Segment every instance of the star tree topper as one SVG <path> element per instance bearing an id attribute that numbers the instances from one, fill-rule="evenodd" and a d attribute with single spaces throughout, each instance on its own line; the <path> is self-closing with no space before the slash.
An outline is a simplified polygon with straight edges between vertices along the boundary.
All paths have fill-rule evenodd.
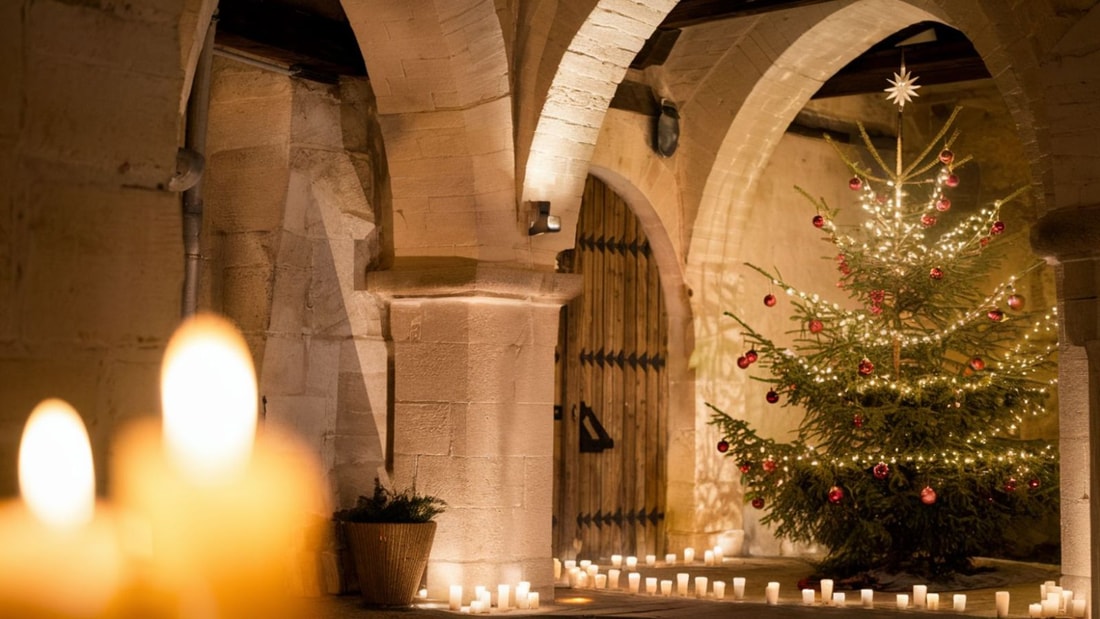
<path id="1" fill-rule="evenodd" d="M 920 95 L 915 91 L 922 86 L 914 84 L 919 77 L 914 77 L 903 65 L 900 72 L 894 72 L 894 79 L 887 79 L 892 86 L 883 90 L 888 93 L 885 98 L 892 101 L 903 109 L 906 102 L 910 102 L 912 98 Z"/>

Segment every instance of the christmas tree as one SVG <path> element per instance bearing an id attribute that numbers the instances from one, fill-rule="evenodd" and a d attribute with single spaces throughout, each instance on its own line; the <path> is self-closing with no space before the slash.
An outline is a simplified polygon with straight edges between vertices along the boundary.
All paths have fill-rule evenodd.
<path id="1" fill-rule="evenodd" d="M 1052 373 L 1056 334 L 1053 314 L 1033 315 L 1017 288 L 1025 275 L 1037 276 L 1041 262 L 1032 263 L 1005 281 L 989 282 L 1003 257 L 1003 209 L 1020 191 L 947 225 L 953 188 L 961 182 L 955 172 L 970 159 L 952 153 L 958 108 L 924 149 L 904 162 L 901 115 L 919 86 L 903 66 L 886 91 L 899 108 L 896 152 L 889 164 L 860 125 L 870 164 L 863 164 L 832 143 L 853 174 L 848 183 L 864 213 L 862 226 L 836 225 L 836 211 L 799 188 L 816 210 L 812 220 L 835 252 L 839 291 L 849 299 L 839 304 L 792 288 L 778 273 L 748 264 L 761 275 L 763 305 L 782 311 L 789 306 L 796 329 L 786 334 L 790 345 L 777 343 L 734 314 L 748 349 L 736 363 L 763 384 L 758 393 L 773 405 L 801 407 L 806 412 L 792 442 L 781 442 L 759 436 L 745 421 L 731 417 L 715 406 L 711 421 L 723 434 L 717 450 L 738 462 L 747 497 L 781 538 L 824 545 L 828 552 L 818 569 L 833 577 L 848 577 L 875 569 L 913 572 L 933 578 L 968 569 L 972 559 L 999 547 L 1013 519 L 1058 512 L 1057 451 L 1045 441 L 1021 440 L 1018 429 L 1027 417 L 1044 414 Z"/>

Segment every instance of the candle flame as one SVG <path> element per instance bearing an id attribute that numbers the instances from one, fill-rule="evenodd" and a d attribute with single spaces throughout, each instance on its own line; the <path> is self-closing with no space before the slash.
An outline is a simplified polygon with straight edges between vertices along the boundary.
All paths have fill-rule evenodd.
<path id="1" fill-rule="evenodd" d="M 41 402 L 32 412 L 24 428 L 19 451 L 18 472 L 20 491 L 30 511 L 40 520 L 55 528 L 76 528 L 87 524 L 93 519 L 95 507 L 95 483 L 92 454 L 88 434 L 78 413 L 67 403 L 58 399 L 48 399 Z"/>
<path id="2" fill-rule="evenodd" d="M 211 314 L 198 314 L 183 323 L 169 341 L 161 374 L 164 435 L 170 457 L 180 471 L 194 482 L 206 485 L 227 481 L 241 472 L 250 460 L 256 426 L 257 386 L 251 355 L 242 335 L 228 320 Z"/>

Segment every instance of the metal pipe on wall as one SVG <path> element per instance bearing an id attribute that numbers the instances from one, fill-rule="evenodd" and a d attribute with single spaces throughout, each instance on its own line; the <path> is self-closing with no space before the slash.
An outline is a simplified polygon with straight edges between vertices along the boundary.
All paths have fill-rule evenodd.
<path id="1" fill-rule="evenodd" d="M 200 240 L 203 218 L 203 175 L 199 176 L 195 183 L 184 191 L 182 202 L 184 252 L 185 262 L 181 315 L 185 318 L 197 312 L 202 253 Z M 211 20 L 197 65 L 187 109 L 186 149 L 203 157 L 205 156 L 212 62 L 216 24 L 216 18 Z"/>

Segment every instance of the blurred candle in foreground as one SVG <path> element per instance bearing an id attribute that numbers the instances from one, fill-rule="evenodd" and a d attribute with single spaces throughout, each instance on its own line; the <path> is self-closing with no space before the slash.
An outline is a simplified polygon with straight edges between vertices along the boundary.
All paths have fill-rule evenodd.
<path id="1" fill-rule="evenodd" d="M 724 599 L 725 588 L 726 584 L 723 580 L 715 580 L 712 584 L 715 599 Z"/>
<path id="2" fill-rule="evenodd" d="M 463 590 L 462 585 L 451 584 L 449 591 L 449 610 L 456 611 L 461 609 L 462 605 L 462 600 Z"/>
<path id="3" fill-rule="evenodd" d="M 77 412 L 63 400 L 49 399 L 40 403 L 31 413 L 24 427 L 18 455 L 18 477 L 21 499 L 0 505 L 0 617 L 102 617 L 117 611 L 123 576 L 123 559 L 113 517 L 101 508 L 97 514 L 93 460 L 87 432 Z"/>
<path id="4" fill-rule="evenodd" d="M 766 584 L 765 595 L 765 600 L 768 605 L 774 605 L 778 604 L 778 600 L 780 583 L 773 581 Z"/>
<path id="5" fill-rule="evenodd" d="M 637 565 L 637 561 L 638 561 L 636 556 L 627 556 L 625 559 L 625 566 L 627 570 L 632 570 L 636 569 Z"/>
<path id="6" fill-rule="evenodd" d="M 704 576 L 696 576 L 694 580 L 695 590 L 695 594 L 697 598 L 705 598 L 707 594 L 708 584 L 708 577 Z"/>
<path id="7" fill-rule="evenodd" d="M 896 606 L 898 610 L 904 610 L 908 608 L 909 602 L 909 594 L 897 594 L 896 599 Z"/>
<path id="8" fill-rule="evenodd" d="M 939 594 L 934 592 L 930 593 L 926 593 L 925 606 L 928 609 L 926 610 L 935 611 L 939 610 Z"/>
<path id="9" fill-rule="evenodd" d="M 834 584 L 833 579 L 821 579 L 820 582 L 821 595 L 822 603 L 827 605 L 831 602 Z"/>
<path id="10" fill-rule="evenodd" d="M 802 591 L 802 601 L 804 605 L 813 605 L 815 601 L 815 589 L 805 588 L 800 591 Z"/>
<path id="11" fill-rule="evenodd" d="M 735 577 L 732 579 L 733 587 L 734 600 L 740 600 L 744 598 L 746 581 L 745 577 Z"/>
<path id="12" fill-rule="evenodd" d="M 874 608 L 874 593 L 873 589 L 860 589 L 861 597 L 861 603 L 864 608 Z"/>
<path id="13" fill-rule="evenodd" d="M 1007 591 L 997 591 L 995 594 L 995 602 L 996 616 L 999 618 L 1003 618 L 1008 616 L 1008 612 L 1010 599 L 1010 593 Z"/>
<path id="14" fill-rule="evenodd" d="M 251 354 L 241 334 L 228 320 L 209 314 L 198 314 L 183 323 L 169 341 L 161 373 L 163 424 L 146 421 L 127 429 L 119 439 L 112 470 L 119 505 L 146 525 L 151 535 L 147 578 L 161 614 L 190 614 L 197 605 L 207 615 L 228 619 L 239 617 L 300 617 L 303 587 L 317 587 L 314 565 L 304 562 L 320 544 L 319 533 L 308 525 L 331 518 L 331 508 L 321 499 L 320 468 L 313 453 L 268 422 L 256 439 L 258 395 Z"/>
<path id="15" fill-rule="evenodd" d="M 655 595 L 657 593 L 658 581 L 657 577 L 646 577 L 645 581 L 646 585 L 646 593 L 651 595 Z M 634 574 L 630 575 L 634 577 Z M 640 577 L 640 573 L 638 576 Z"/>
<path id="16" fill-rule="evenodd" d="M 677 583 L 677 595 L 684 597 L 688 596 L 689 581 L 690 575 L 687 573 L 677 573 L 676 577 Z"/>
<path id="17" fill-rule="evenodd" d="M 966 594 L 953 594 L 953 610 L 956 612 L 964 612 L 966 605 Z"/>
<path id="18" fill-rule="evenodd" d="M 639 588 L 640 584 L 641 574 L 637 572 L 632 572 L 628 574 L 628 591 L 635 594 L 639 592 Z"/>

